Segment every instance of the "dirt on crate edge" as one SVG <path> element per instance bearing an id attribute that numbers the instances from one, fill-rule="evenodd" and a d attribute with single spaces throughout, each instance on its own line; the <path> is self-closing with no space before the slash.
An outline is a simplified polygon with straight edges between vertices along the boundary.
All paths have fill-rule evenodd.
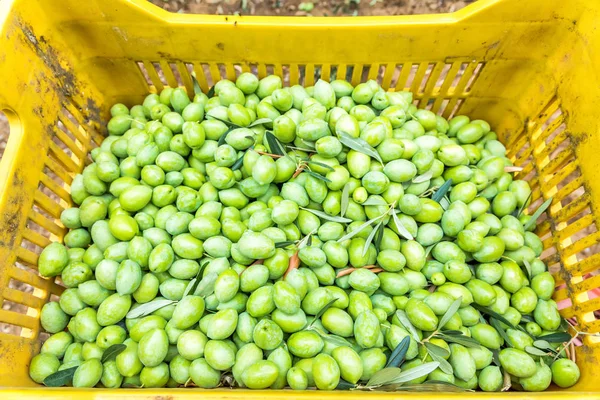
<path id="1" fill-rule="evenodd" d="M 401 15 L 455 12 L 476 0 L 315 0 L 311 1 L 301 0 L 151 0 L 155 5 L 172 12 L 202 14 L 231 14 L 277 16 L 372 16 Z"/>

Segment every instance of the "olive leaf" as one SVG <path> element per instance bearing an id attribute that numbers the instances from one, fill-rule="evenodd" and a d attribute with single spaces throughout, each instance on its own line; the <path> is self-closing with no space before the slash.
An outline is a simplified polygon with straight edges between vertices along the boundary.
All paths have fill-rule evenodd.
<path id="1" fill-rule="evenodd" d="M 237 159 L 235 163 L 231 166 L 232 171 L 234 171 L 238 170 L 243 166 L 244 156 L 243 154 L 242 156 Z"/>
<path id="2" fill-rule="evenodd" d="M 276 242 L 275 245 L 276 248 L 284 248 L 289 246 L 292 245 L 296 244 L 296 241 L 282 241 L 280 242 Z"/>
<path id="3" fill-rule="evenodd" d="M 210 98 L 214 96 L 215 92 L 215 86 L 210 87 L 207 93 L 207 97 Z"/>
<path id="4" fill-rule="evenodd" d="M 429 342 L 425 342 L 425 346 L 429 355 L 432 359 L 434 361 L 439 363 L 439 367 L 444 373 L 449 374 L 453 374 L 454 372 L 452 367 L 448 361 L 444 357 L 449 357 L 449 352 L 445 349 Z"/>
<path id="5" fill-rule="evenodd" d="M 337 297 L 332 298 L 327 304 L 325 304 L 315 316 L 313 320 L 311 322 L 307 327 L 306 329 L 310 329 L 314 324 L 316 321 L 320 319 L 322 315 L 326 312 L 328 308 L 332 306 L 338 299 Z"/>
<path id="6" fill-rule="evenodd" d="M 458 310 L 459 309 L 462 302 L 462 296 L 461 296 L 454 300 L 445 313 L 439 321 L 437 329 L 440 330 L 446 325 Z"/>
<path id="7" fill-rule="evenodd" d="M 300 209 L 307 211 L 323 219 L 334 222 L 344 223 L 348 223 L 352 222 L 352 220 L 347 218 L 336 216 L 332 216 L 324 212 L 317 210 L 307 208 L 303 207 L 300 207 Z"/>
<path id="8" fill-rule="evenodd" d="M 391 383 L 401 375 L 401 369 L 396 367 L 387 367 L 382 369 L 375 373 L 367 383 L 367 387 L 371 388 Z"/>
<path id="9" fill-rule="evenodd" d="M 410 336 L 405 336 L 397 346 L 391 354 L 385 367 L 398 367 L 402 364 L 404 360 L 410 344 Z"/>
<path id="10" fill-rule="evenodd" d="M 203 92 L 202 91 L 196 77 L 196 73 L 192 71 L 191 76 L 193 83 L 193 89 L 195 94 L 199 94 Z"/>
<path id="11" fill-rule="evenodd" d="M 344 380 L 345 379 L 340 379 L 338 384 L 335 390 L 348 390 L 356 388 L 358 386 L 355 384 L 353 384 Z"/>
<path id="12" fill-rule="evenodd" d="M 382 221 L 380 221 L 370 233 L 367 238 L 363 247 L 362 254 L 362 256 L 365 256 L 369 248 L 369 247 L 375 236 L 375 235 L 382 224 Z"/>
<path id="13" fill-rule="evenodd" d="M 432 196 L 432 200 L 433 200 L 441 204 L 441 200 L 446 194 L 450 188 L 452 184 L 452 180 L 451 178 L 447 180 L 440 187 Z"/>
<path id="14" fill-rule="evenodd" d="M 535 322 L 534 318 L 532 316 L 528 315 L 522 315 L 521 317 L 521 321 L 524 322 Z"/>
<path id="15" fill-rule="evenodd" d="M 447 196 L 444 196 L 439 202 L 441 206 L 444 210 L 447 210 L 451 203 Z"/>
<path id="16" fill-rule="evenodd" d="M 410 321 L 407 316 L 404 310 L 397 310 L 396 312 L 396 316 L 402 325 L 407 329 L 411 336 L 416 342 L 420 342 L 420 339 L 416 329 Z"/>
<path id="17" fill-rule="evenodd" d="M 364 140 L 360 138 L 355 138 L 347 134 L 342 132 L 339 136 L 340 142 L 347 147 L 358 152 L 362 153 L 374 158 L 382 164 L 384 163 L 378 152 Z"/>
<path id="18" fill-rule="evenodd" d="M 416 177 L 412 179 L 412 183 L 416 183 L 414 184 L 426 182 L 430 180 L 431 180 L 432 176 L 433 176 L 433 172 L 432 170 L 428 170 L 428 171 L 421 175 L 417 176 Z"/>
<path id="19" fill-rule="evenodd" d="M 400 391 L 415 392 L 453 392 L 457 393 L 462 392 L 472 392 L 472 390 L 468 390 L 455 385 L 448 382 L 440 381 L 436 381 L 432 380 L 421 384 L 399 384 L 385 385 L 377 388 L 378 391 L 387 391 L 396 392 Z"/>
<path id="20" fill-rule="evenodd" d="M 127 313 L 126 318 L 131 319 L 137 318 L 148 315 L 164 307 L 177 303 L 177 301 L 165 299 L 157 299 L 159 300 L 154 300 L 150 302 L 142 304 L 138 307 L 132 310 Z"/>
<path id="21" fill-rule="evenodd" d="M 199 269 L 196 275 L 188 284 L 183 294 L 182 298 L 186 296 L 190 293 L 195 293 L 195 291 L 200 281 L 200 276 L 205 266 L 209 264 L 210 260 L 205 260 L 199 267 Z"/>
<path id="22" fill-rule="evenodd" d="M 370 196 L 370 197 L 360 205 L 365 206 L 387 206 L 387 204 L 381 197 L 377 196 Z"/>
<path id="23" fill-rule="evenodd" d="M 553 200 L 553 196 L 540 205 L 540 206 L 531 217 L 523 226 L 524 230 L 526 231 L 537 223 L 537 219 L 542 215 L 551 204 Z"/>
<path id="24" fill-rule="evenodd" d="M 43 382 L 45 386 L 50 387 L 60 387 L 69 384 L 72 380 L 75 373 L 79 366 L 74 367 L 68 368 L 51 374 L 45 378 Z"/>
<path id="25" fill-rule="evenodd" d="M 532 278 L 532 268 L 529 262 L 525 259 L 523 259 L 524 268 L 527 276 L 527 278 L 530 282 Z"/>
<path id="26" fill-rule="evenodd" d="M 102 355 L 101 362 L 104 363 L 113 359 L 127 348 L 127 346 L 123 344 L 114 344 L 107 348 Z"/>
<path id="27" fill-rule="evenodd" d="M 571 341 L 572 337 L 569 333 L 563 332 L 557 332 L 538 337 L 538 340 L 543 340 L 550 343 L 561 343 Z"/>
<path id="28" fill-rule="evenodd" d="M 380 225 L 380 226 L 377 232 L 378 232 L 377 236 L 375 240 L 375 247 L 378 253 L 379 253 L 380 249 L 380 247 L 383 237 L 385 227 L 382 225 Z"/>
<path id="29" fill-rule="evenodd" d="M 390 383 L 405 383 L 422 377 L 427 375 L 439 367 L 439 362 L 429 362 L 415 367 L 402 372 Z"/>
<path id="30" fill-rule="evenodd" d="M 472 302 L 471 306 L 476 309 L 482 313 L 487 315 L 490 317 L 502 322 L 507 325 L 512 329 L 516 329 L 516 327 L 509 321 L 503 316 L 488 308 Z"/>
<path id="31" fill-rule="evenodd" d="M 522 205 L 518 211 L 516 218 L 519 218 L 522 213 L 526 207 L 531 198 L 533 192 L 531 190 L 530 192 L 524 203 Z"/>
<path id="32" fill-rule="evenodd" d="M 490 325 L 496 329 L 496 330 L 503 339 L 506 345 L 510 347 L 514 347 L 510 338 L 498 320 L 494 318 L 490 318 Z"/>
<path id="33" fill-rule="evenodd" d="M 399 234 L 405 239 L 409 240 L 413 240 L 414 238 L 410 232 L 406 229 L 398 217 L 396 212 L 392 208 L 391 212 L 394 223 L 397 229 Z"/>
<path id="34" fill-rule="evenodd" d="M 336 347 L 343 346 L 352 347 L 352 344 L 344 338 L 340 336 L 332 334 L 329 334 L 324 331 L 316 326 L 312 326 L 311 325 L 310 330 L 314 330 L 323 340 L 328 342 L 336 346 Z"/>
<path id="35" fill-rule="evenodd" d="M 271 153 L 278 155 L 285 156 L 286 154 L 285 150 L 283 146 L 275 136 L 272 132 L 267 130 L 264 137 L 269 148 Z"/>
<path id="36" fill-rule="evenodd" d="M 201 279 L 193 295 L 204 297 L 210 296 L 214 291 L 215 284 L 218 276 L 217 272 L 212 272 Z"/>
<path id="37" fill-rule="evenodd" d="M 492 349 L 492 359 L 495 365 L 497 366 L 501 366 L 501 363 L 499 357 L 499 351 L 498 349 L 494 349 L 493 351 Z"/>
<path id="38" fill-rule="evenodd" d="M 354 230 L 341 237 L 341 238 L 337 240 L 338 244 L 353 237 L 358 234 L 368 226 L 369 226 L 374 222 L 382 218 L 384 215 L 377 217 L 367 221 L 366 222 L 362 224 Z"/>
<path id="39" fill-rule="evenodd" d="M 532 355 L 544 357 L 547 356 L 549 356 L 548 352 L 545 352 L 535 347 L 531 346 L 525 346 L 524 350 L 528 353 Z"/>
<path id="40" fill-rule="evenodd" d="M 313 164 L 319 166 L 328 170 L 329 171 L 334 171 L 334 168 L 327 164 L 309 159 L 306 158 L 306 159 L 301 160 L 303 161 L 310 165 L 311 164 Z"/>
<path id="41" fill-rule="evenodd" d="M 249 128 L 253 127 L 267 123 L 271 123 L 273 122 L 271 119 L 267 118 L 262 118 L 256 120 L 247 127 Z"/>
<path id="42" fill-rule="evenodd" d="M 349 194 L 350 187 L 350 183 L 346 183 L 343 188 L 341 198 L 341 202 L 340 217 L 344 217 L 349 205 L 349 201 L 350 193 Z"/>
<path id="43" fill-rule="evenodd" d="M 244 128 L 242 126 L 238 125 L 227 120 L 225 120 L 211 114 L 210 115 L 210 110 L 205 117 L 213 119 L 220 121 L 221 122 L 230 128 L 236 129 L 240 128 Z"/>
<path id="44" fill-rule="evenodd" d="M 447 332 L 445 332 L 434 335 L 434 337 L 442 339 L 448 342 L 459 344 L 466 347 L 476 348 L 480 348 L 481 344 L 476 340 L 463 334 L 457 335 L 447 334 Z"/>
<path id="45" fill-rule="evenodd" d="M 304 173 L 306 173 L 312 176 L 317 179 L 321 180 L 327 183 L 330 183 L 331 181 L 331 180 L 324 176 L 309 170 L 304 170 Z"/>
<path id="46" fill-rule="evenodd" d="M 550 343 L 545 340 L 536 340 L 533 342 L 533 346 L 541 350 L 543 350 L 547 352 L 552 352 L 550 353 L 556 354 L 558 353 L 556 349 L 551 346 Z"/>

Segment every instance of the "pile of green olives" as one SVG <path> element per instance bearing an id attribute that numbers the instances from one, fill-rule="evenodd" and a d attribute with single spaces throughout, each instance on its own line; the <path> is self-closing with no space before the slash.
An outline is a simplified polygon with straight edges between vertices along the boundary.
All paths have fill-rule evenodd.
<path id="1" fill-rule="evenodd" d="M 440 366 L 409 383 L 443 382 L 460 388 L 501 391 L 509 379 L 514 390 L 541 391 L 553 384 L 568 388 L 579 380 L 579 367 L 566 356 L 562 340 L 541 351 L 535 344 L 565 328 L 552 297 L 556 283 L 541 259 L 543 243 L 533 231 L 535 223 L 522 211 L 530 205 L 531 189 L 526 181 L 513 179 L 506 150 L 487 122 L 460 115 L 449 120 L 414 105 L 411 92 L 386 92 L 373 80 L 354 86 L 344 80 L 318 81 L 313 87 L 284 87 L 280 76 L 257 77 L 243 72 L 236 81 L 222 80 L 207 95 L 198 90 L 191 99 L 185 88 L 170 88 L 148 95 L 140 106 L 113 105 L 103 144 L 91 151 L 92 163 L 73 179 L 70 188 L 74 207 L 63 210 L 60 220 L 68 232 L 61 243 L 52 243 L 41 252 L 38 265 L 42 277 L 60 277 L 65 289 L 58 302 L 46 303 L 41 312 L 41 325 L 50 335 L 30 364 L 30 377 L 37 383 L 55 384 L 56 372 L 64 371 L 62 384 L 78 387 L 215 387 L 225 384 L 253 389 L 337 389 L 341 383 L 363 386 L 387 365 L 394 350 L 408 337 L 410 345 L 398 366 L 403 372 L 432 361 L 431 349 L 435 347 Z"/>

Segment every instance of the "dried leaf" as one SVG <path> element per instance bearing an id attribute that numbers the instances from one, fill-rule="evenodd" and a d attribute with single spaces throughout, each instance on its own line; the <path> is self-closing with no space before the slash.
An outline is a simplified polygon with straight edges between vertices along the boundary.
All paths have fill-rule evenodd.
<path id="1" fill-rule="evenodd" d="M 72 380 L 75 373 L 79 366 L 74 367 L 68 368 L 54 373 L 46 377 L 43 382 L 45 386 L 50 387 L 60 387 L 69 384 Z"/>
<path id="2" fill-rule="evenodd" d="M 360 138 L 356 138 L 352 137 L 345 133 L 341 133 L 339 137 L 341 143 L 347 147 L 351 149 L 367 155 L 374 158 L 382 164 L 384 164 L 378 152 L 364 140 Z"/>
<path id="3" fill-rule="evenodd" d="M 423 174 L 415 177 L 415 178 L 412 179 L 412 183 L 416 184 L 418 183 L 422 183 L 431 180 L 431 179 L 433 175 L 433 171 L 431 169 Z"/>
<path id="4" fill-rule="evenodd" d="M 113 359 L 127 348 L 127 346 L 123 344 L 114 344 L 108 347 L 104 352 L 101 359 L 101 362 L 104 363 Z"/>
<path id="5" fill-rule="evenodd" d="M 542 215 L 551 204 L 553 200 L 553 196 L 552 198 L 547 199 L 535 212 L 531 217 L 524 225 L 523 227 L 525 231 L 526 231 L 537 223 L 537 219 Z"/>
<path id="6" fill-rule="evenodd" d="M 380 221 L 370 233 L 367 238 L 363 247 L 362 255 L 365 256 L 369 248 L 369 247 L 375 236 L 375 235 L 382 224 L 382 221 Z"/>
<path id="7" fill-rule="evenodd" d="M 444 197 L 450 188 L 452 184 L 452 179 L 449 179 L 443 183 L 440 187 L 432 196 L 432 200 L 433 200 L 441 204 L 440 200 Z"/>
<path id="8" fill-rule="evenodd" d="M 366 386 L 372 388 L 394 382 L 394 380 L 398 378 L 401 374 L 401 369 L 396 367 L 387 367 L 380 370 L 374 374 L 368 382 Z"/>
<path id="9" fill-rule="evenodd" d="M 324 212 L 317 210 L 310 209 L 308 208 L 300 207 L 300 209 L 307 211 L 323 219 L 334 222 L 345 223 L 350 223 L 353 221 L 350 219 L 338 216 L 332 216 Z"/>
<path id="10" fill-rule="evenodd" d="M 413 240 L 414 238 L 410 232 L 406 229 L 398 217 L 396 212 L 392 208 L 391 212 L 393 219 L 395 225 L 398 231 L 398 232 L 404 239 L 409 240 Z"/>
<path id="11" fill-rule="evenodd" d="M 410 336 L 405 336 L 397 346 L 391 354 L 386 365 L 386 368 L 391 367 L 398 367 L 402 364 L 404 360 L 410 344 Z"/>
<path id="12" fill-rule="evenodd" d="M 159 300 L 154 300 L 150 302 L 142 304 L 138 307 L 132 310 L 127 313 L 126 318 L 130 319 L 139 318 L 150 314 L 166 306 L 177 303 L 177 301 L 165 299 L 157 299 Z"/>
<path id="13" fill-rule="evenodd" d="M 460 298 L 455 299 L 451 305 L 449 307 L 443 316 L 439 321 L 437 330 L 440 330 L 447 324 L 457 311 L 459 309 L 462 302 L 462 296 L 458 297 Z"/>
<path id="14" fill-rule="evenodd" d="M 401 324 L 407 329 L 411 336 L 416 342 L 420 342 L 420 339 L 416 329 L 412 324 L 403 310 L 396 310 L 396 315 Z"/>

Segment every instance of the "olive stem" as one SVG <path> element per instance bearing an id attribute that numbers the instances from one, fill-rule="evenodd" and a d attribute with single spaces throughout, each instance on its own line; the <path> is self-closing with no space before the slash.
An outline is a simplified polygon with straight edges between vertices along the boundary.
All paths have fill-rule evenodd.
<path id="1" fill-rule="evenodd" d="M 273 158 L 281 158 L 286 156 L 274 154 L 260 151 L 256 151 L 257 153 L 261 155 L 265 155 L 269 156 Z"/>
<path id="2" fill-rule="evenodd" d="M 299 267 L 300 261 L 298 254 L 298 251 L 296 251 L 292 257 L 290 257 L 288 268 L 284 274 L 284 280 L 290 271 L 291 272 L 293 269 L 297 269 Z"/>

